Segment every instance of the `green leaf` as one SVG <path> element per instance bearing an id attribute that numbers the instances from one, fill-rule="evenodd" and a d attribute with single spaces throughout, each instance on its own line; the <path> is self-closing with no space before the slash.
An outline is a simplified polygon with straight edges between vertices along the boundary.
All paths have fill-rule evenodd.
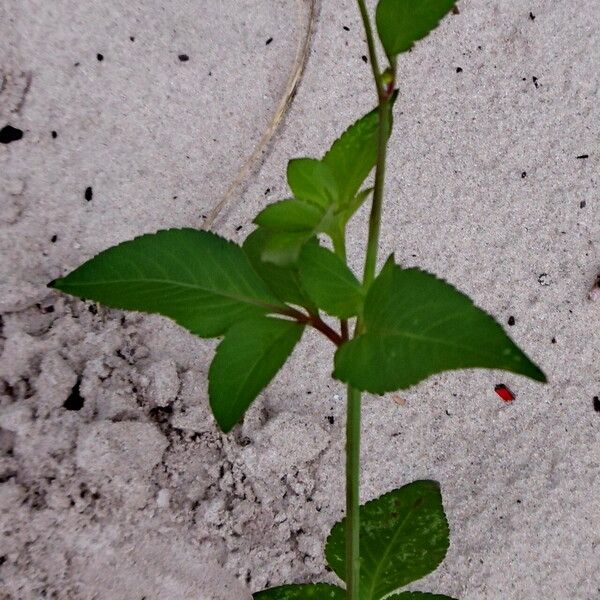
<path id="1" fill-rule="evenodd" d="M 338 215 L 341 220 L 342 225 L 342 229 L 346 224 L 352 217 L 356 211 L 360 208 L 367 198 L 371 195 L 373 191 L 372 186 L 359 192 L 343 211 Z"/>
<path id="2" fill-rule="evenodd" d="M 416 481 L 368 502 L 360 508 L 360 600 L 377 600 L 405 585 L 423 577 L 437 568 L 446 554 L 449 544 L 449 530 L 443 507 L 439 484 L 433 481 Z M 326 544 L 325 555 L 329 565 L 341 579 L 345 580 L 345 559 L 346 517 L 334 526 Z"/>
<path id="3" fill-rule="evenodd" d="M 262 317 L 235 323 L 227 332 L 223 340 L 218 347 L 209 370 L 209 395 L 211 408 L 219 425 L 224 432 L 228 432 L 242 417 L 252 402 L 271 380 L 283 365 L 302 336 L 304 326 L 294 321 Z"/>
<path id="4" fill-rule="evenodd" d="M 305 200 L 323 208 L 326 208 L 338 202 L 339 192 L 336 180 L 328 166 L 319 160 L 310 158 L 302 158 L 289 160 L 287 172 L 288 183 L 295 197 L 301 200 Z"/>
<path id="5" fill-rule="evenodd" d="M 456 599 L 443 595 L 420 592 L 401 592 L 403 593 L 391 595 L 387 597 L 386 600 L 456 600 Z"/>
<path id="6" fill-rule="evenodd" d="M 333 144 L 331 148 L 323 157 L 322 162 L 329 167 L 337 183 L 339 190 L 340 206 L 346 206 L 354 200 L 362 184 L 376 164 L 378 149 L 378 109 L 375 109 L 364 116 L 348 128 Z M 394 104 L 397 94 L 396 93 L 388 103 L 389 111 Z M 387 133 L 388 139 L 391 132 L 391 118 L 390 120 L 390 129 Z"/>
<path id="7" fill-rule="evenodd" d="M 262 228 L 258 228 L 247 237 L 242 247 L 254 269 L 267 284 L 272 291 L 281 301 L 305 307 L 314 312 L 317 308 L 302 286 L 298 269 L 294 267 L 282 267 L 263 261 L 261 257 L 265 246 L 272 233 Z"/>
<path id="8" fill-rule="evenodd" d="M 261 211 L 254 220 L 254 223 L 265 228 L 276 231 L 299 232 L 308 230 L 312 232 L 318 228 L 324 216 L 324 209 L 304 200 L 292 199 L 288 199 L 271 204 Z"/>
<path id="9" fill-rule="evenodd" d="M 273 232 L 266 240 L 261 256 L 262 260 L 283 267 L 289 267 L 296 264 L 302 249 L 314 236 L 314 231 L 306 230 L 308 231 L 288 232 Z"/>
<path id="10" fill-rule="evenodd" d="M 336 586 L 325 584 L 308 584 L 304 585 L 288 585 L 269 589 L 253 594 L 253 600 L 345 600 L 346 596 L 344 590 Z"/>
<path id="11" fill-rule="evenodd" d="M 191 229 L 171 229 L 139 237 L 105 250 L 64 277 L 56 280 L 48 285 L 69 294 L 94 300 L 109 307 L 162 314 L 201 337 L 219 337 L 235 322 L 270 312 L 282 304 L 253 270 L 245 254 L 239 246 L 210 232 Z"/>
<path id="12" fill-rule="evenodd" d="M 456 0 L 379 0 L 376 12 L 376 20 L 378 33 L 387 55 L 391 59 L 397 55 L 412 48 L 415 42 L 427 36 L 431 31 L 437 27 L 441 19 L 454 7 Z"/>
<path id="13" fill-rule="evenodd" d="M 361 390 L 377 393 L 407 388 L 434 374 L 448 370 L 470 368 L 486 368 L 507 370 L 543 382 L 547 381 L 545 375 L 512 341 L 493 318 L 473 304 L 469 298 L 447 283 L 426 272 L 416 269 L 402 269 L 390 258 L 370 288 L 365 301 L 364 314 L 365 333 L 340 347 L 336 353 L 334 377 L 348 383 Z"/>
<path id="14" fill-rule="evenodd" d="M 316 244 L 312 244 L 304 247 L 301 253 L 298 264 L 301 280 L 304 288 L 317 306 L 329 314 L 342 318 L 348 318 L 359 314 L 362 310 L 364 299 L 364 294 L 362 286 L 343 261 L 331 251 Z"/>

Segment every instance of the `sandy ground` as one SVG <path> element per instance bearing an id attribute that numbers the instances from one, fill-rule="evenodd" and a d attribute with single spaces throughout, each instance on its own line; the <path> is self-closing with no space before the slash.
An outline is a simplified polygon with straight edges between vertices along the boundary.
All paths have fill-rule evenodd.
<path id="1" fill-rule="evenodd" d="M 45 284 L 109 245 L 140 233 L 175 226 L 201 226 L 253 152 L 284 93 L 300 38 L 305 35 L 306 4 L 293 0 L 141 1 L 9 0 L 0 6 L 0 123 L 23 130 L 23 138 L 0 146 L 0 312 L 0 596 L 1 600 L 174 599 L 225 600 L 278 583 L 335 579 L 324 568 L 323 541 L 343 510 L 344 389 L 330 379 L 330 346 L 307 334 L 285 370 L 252 407 L 242 426 L 226 438 L 218 432 L 206 405 L 206 372 L 215 343 L 196 339 L 161 318 L 119 313 L 49 292 Z M 422 266 L 446 277 L 503 322 L 515 317 L 509 333 L 551 376 L 547 387 L 507 374 L 484 372 L 445 373 L 401 395 L 403 406 L 390 397 L 364 399 L 363 496 L 367 499 L 420 477 L 440 480 L 453 536 L 444 565 L 416 587 L 471 600 L 590 600 L 600 598 L 600 417 L 591 400 L 600 393 L 600 301 L 586 297 L 600 268 L 600 29 L 600 2 L 542 0 L 464 1 L 438 32 L 400 61 L 400 96 L 392 140 L 381 255 L 394 251 L 402 264 Z M 374 100 L 356 8 L 351 0 L 317 1 L 309 61 L 291 108 L 248 182 L 238 188 L 213 226 L 219 232 L 240 242 L 250 231 L 253 214 L 268 202 L 286 196 L 285 164 L 293 156 L 320 155 L 348 124 L 371 107 Z M 352 260 L 358 265 L 365 233 L 363 212 L 353 224 Z M 494 393 L 496 383 L 508 384 L 517 397 L 509 406 Z"/>

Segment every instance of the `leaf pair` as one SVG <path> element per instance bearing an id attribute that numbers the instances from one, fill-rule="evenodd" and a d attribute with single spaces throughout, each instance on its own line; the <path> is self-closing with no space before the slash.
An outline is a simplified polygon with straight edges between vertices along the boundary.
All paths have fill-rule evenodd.
<path id="1" fill-rule="evenodd" d="M 249 235 L 243 246 L 245 252 L 255 270 L 264 280 L 281 301 L 305 307 L 314 314 L 320 309 L 333 316 L 346 319 L 361 313 L 364 296 L 364 292 L 361 284 L 343 261 L 331 251 L 319 245 L 315 238 L 310 240 L 302 249 L 295 264 L 286 267 L 267 262 L 261 258 L 269 233 L 260 228 Z"/>
<path id="2" fill-rule="evenodd" d="M 220 427 L 227 432 L 238 422 L 258 393 L 271 381 L 302 335 L 303 324 L 269 316 L 290 311 L 285 301 L 321 309 L 340 318 L 363 315 L 363 333 L 336 351 L 334 376 L 358 389 L 378 393 L 409 387 L 433 374 L 450 369 L 482 367 L 504 369 L 545 382 L 545 376 L 510 339 L 491 317 L 474 305 L 470 299 L 445 282 L 419 269 L 402 269 L 389 260 L 366 294 L 346 265 L 330 251 L 313 242 L 305 246 L 294 269 L 264 263 L 260 258 L 261 231 L 250 235 L 243 248 L 209 232 L 185 229 L 162 231 L 126 242 L 103 252 L 51 286 L 74 295 L 89 298 L 115 308 L 164 314 L 201 337 L 224 336 L 208 375 L 211 407 Z"/>
<path id="3" fill-rule="evenodd" d="M 251 266 L 251 262 L 240 247 L 210 232 L 187 229 L 173 229 L 139 237 L 104 251 L 65 277 L 52 282 L 50 286 L 71 294 L 92 299 L 110 307 L 163 314 L 202 338 L 226 335 L 218 348 L 209 372 L 209 393 L 212 410 L 221 428 L 227 432 L 237 423 L 256 396 L 270 381 L 284 363 L 303 333 L 303 325 L 296 322 L 267 316 L 285 310 L 286 306 Z"/>
<path id="4" fill-rule="evenodd" d="M 293 159 L 289 162 L 287 174 L 288 184 L 295 197 L 274 203 L 266 207 L 253 221 L 266 232 L 260 257 L 264 261 L 282 267 L 289 267 L 296 263 L 303 247 L 318 233 L 326 233 L 337 243 L 342 237 L 346 224 L 371 191 L 358 192 L 361 186 L 373 168 L 377 159 L 379 110 L 373 110 L 349 127 L 333 145 L 321 160 L 310 158 Z M 385 107 L 390 111 L 396 96 Z"/>
<path id="5" fill-rule="evenodd" d="M 432 481 L 417 481 L 366 503 L 360 509 L 360 600 L 379 600 L 385 597 L 396 600 L 451 600 L 447 596 L 427 594 L 416 592 L 404 592 L 391 596 L 387 595 L 423 577 L 437 568 L 444 558 L 449 545 L 449 530 L 443 507 L 439 485 Z M 255 600 L 292 600 L 319 599 L 344 600 L 345 591 L 338 587 L 321 584 L 285 586 L 263 591 L 254 595 Z M 328 564 L 341 579 L 345 581 L 346 561 L 346 518 L 334 526 L 327 541 L 325 553 Z"/>

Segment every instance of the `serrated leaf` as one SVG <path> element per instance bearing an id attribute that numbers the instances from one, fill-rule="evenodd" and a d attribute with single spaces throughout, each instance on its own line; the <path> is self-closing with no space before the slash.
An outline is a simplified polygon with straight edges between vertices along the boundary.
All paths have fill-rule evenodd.
<path id="1" fill-rule="evenodd" d="M 282 304 L 252 269 L 245 254 L 239 246 L 210 232 L 191 229 L 171 229 L 139 237 L 105 250 L 64 277 L 53 281 L 50 286 L 72 295 L 94 300 L 110 307 L 161 314 L 170 318 L 200 337 L 219 337 L 235 322 L 270 312 Z"/>
<path id="2" fill-rule="evenodd" d="M 253 223 L 271 230 L 291 232 L 312 231 L 316 230 L 321 222 L 325 213 L 324 209 L 307 201 L 295 199 L 287 199 L 269 205 L 258 214 Z"/>
<path id="3" fill-rule="evenodd" d="M 392 595 L 387 597 L 386 600 L 457 600 L 445 595 L 435 594 L 420 592 L 408 592 L 410 591 Z"/>
<path id="4" fill-rule="evenodd" d="M 428 35 L 431 31 L 437 27 L 441 19 L 454 7 L 456 0 L 379 0 L 376 12 L 376 21 L 378 33 L 386 53 L 390 59 L 403 52 L 407 51 L 413 47 L 414 43 Z"/>
<path id="5" fill-rule="evenodd" d="M 449 544 L 449 530 L 443 507 L 439 484 L 433 481 L 416 481 L 373 500 L 360 507 L 360 600 L 377 600 L 405 585 L 423 577 L 437 568 L 446 554 Z M 341 579 L 345 581 L 346 517 L 334 526 L 326 544 L 325 555 L 329 565 Z"/>
<path id="6" fill-rule="evenodd" d="M 253 594 L 253 600 L 345 600 L 345 591 L 339 587 L 327 584 L 307 584 L 303 585 L 288 585 L 269 589 Z"/>
<path id="7" fill-rule="evenodd" d="M 378 128 L 379 118 L 377 108 L 364 116 L 352 125 L 335 141 L 330 149 L 323 158 L 322 162 L 329 167 L 335 178 L 339 191 L 339 206 L 346 206 L 353 201 L 364 181 L 376 164 L 378 151 Z M 398 94 L 394 95 L 388 102 L 390 111 Z M 387 133 L 388 139 L 391 132 L 391 118 L 390 123 L 390 128 Z"/>
<path id="8" fill-rule="evenodd" d="M 338 186 L 335 178 L 329 167 L 321 161 L 311 158 L 302 158 L 290 160 L 288 164 L 287 175 L 288 183 L 294 195 L 298 199 L 307 201 L 324 208 L 337 203 L 339 194 Z"/>
<path id="9" fill-rule="evenodd" d="M 253 268 L 266 283 L 275 295 L 282 301 L 308 308 L 311 312 L 315 312 L 317 308 L 302 286 L 299 273 L 297 267 L 282 267 L 263 261 L 261 257 L 267 240 L 273 234 L 263 228 L 258 228 L 247 237 L 243 244 L 243 249 L 248 257 Z"/>
<path id="10" fill-rule="evenodd" d="M 545 383 L 545 375 L 514 343 L 492 317 L 474 305 L 469 298 L 444 281 L 429 273 L 416 269 L 402 269 L 390 259 L 369 289 L 365 302 L 364 313 L 365 333 L 340 347 L 336 352 L 334 377 L 350 384 L 358 389 L 380 394 L 389 391 L 408 388 L 434 374 L 449 370 L 472 368 L 502 369 L 526 376 Z"/>
<path id="11" fill-rule="evenodd" d="M 316 244 L 304 246 L 298 262 L 300 275 L 303 287 L 317 306 L 329 314 L 344 319 L 357 315 L 361 312 L 364 299 L 364 294 L 362 286 L 344 262 L 329 250 Z"/>
<path id="12" fill-rule="evenodd" d="M 264 317 L 247 320 L 234 324 L 228 331 L 218 347 L 209 370 L 209 398 L 212 411 L 219 425 L 224 432 L 228 432 L 242 417 L 254 399 L 268 384 L 283 365 L 302 336 L 304 326 L 294 321 Z"/>

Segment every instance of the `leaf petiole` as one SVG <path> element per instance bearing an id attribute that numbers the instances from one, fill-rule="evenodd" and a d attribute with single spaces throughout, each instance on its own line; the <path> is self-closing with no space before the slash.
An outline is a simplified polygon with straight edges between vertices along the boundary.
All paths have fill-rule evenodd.
<path id="1" fill-rule="evenodd" d="M 288 316 L 294 319 L 298 322 L 312 327 L 320 332 L 337 346 L 340 346 L 344 341 L 343 336 L 338 333 L 323 321 L 318 314 L 306 314 L 292 307 L 288 307 L 285 309 L 277 309 L 272 312 Z"/>

